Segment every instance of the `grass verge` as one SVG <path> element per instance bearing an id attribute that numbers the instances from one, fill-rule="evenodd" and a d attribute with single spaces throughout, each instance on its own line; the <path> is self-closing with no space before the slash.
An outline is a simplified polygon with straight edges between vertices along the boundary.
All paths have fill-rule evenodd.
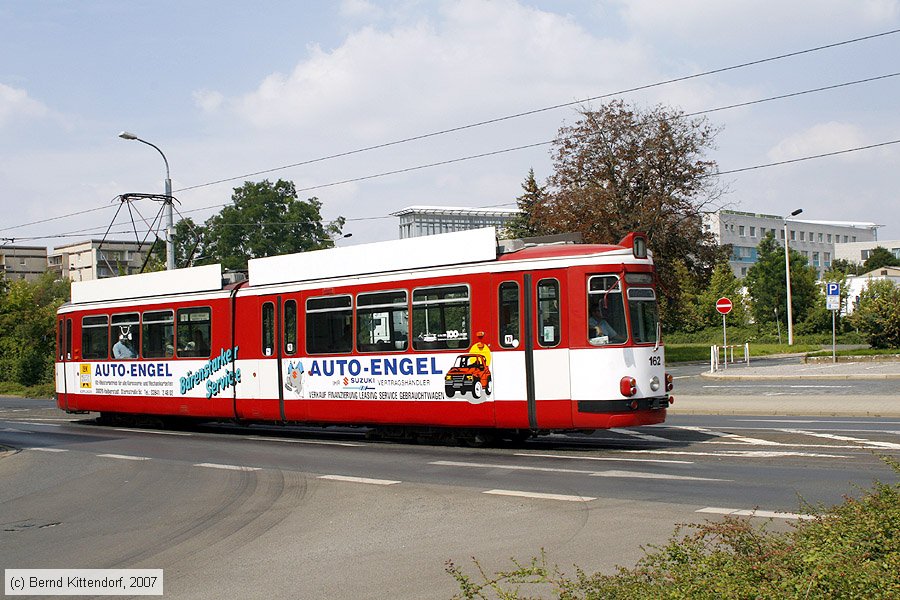
<path id="1" fill-rule="evenodd" d="M 666 546 L 652 546 L 634 568 L 619 567 L 615 574 L 588 574 L 576 567 L 574 576 L 565 575 L 557 566 L 550 567 L 544 555 L 525 565 L 514 561 L 512 570 L 489 574 L 474 560 L 478 576 L 472 577 L 450 561 L 445 568 L 460 587 L 456 599 L 475 600 L 498 598 L 509 600 L 540 597 L 566 600 L 622 599 L 626 600 L 752 598 L 900 599 L 900 483 L 888 484 L 876 482 L 872 488 L 862 491 L 859 498 L 847 497 L 843 503 L 822 511 L 812 520 L 801 521 L 786 532 L 774 532 L 752 525 L 749 518 L 726 517 L 721 521 L 687 526 L 675 532 Z M 891 457 L 882 457 L 899 475 L 900 463 Z"/>
<path id="2" fill-rule="evenodd" d="M 54 384 L 50 383 L 30 386 L 25 386 L 15 382 L 4 381 L 0 381 L 0 396 L 9 396 L 35 398 L 55 398 L 55 389 Z"/>

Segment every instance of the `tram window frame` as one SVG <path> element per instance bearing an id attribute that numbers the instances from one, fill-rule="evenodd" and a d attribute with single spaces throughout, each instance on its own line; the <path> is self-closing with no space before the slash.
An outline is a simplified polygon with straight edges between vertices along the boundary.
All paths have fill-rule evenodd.
<path id="1" fill-rule="evenodd" d="M 174 310 L 170 309 L 153 311 L 146 311 L 142 314 L 141 325 L 141 356 L 145 358 L 170 358 L 174 356 L 175 342 L 175 321 Z"/>
<path id="2" fill-rule="evenodd" d="M 557 347 L 561 342 L 561 328 L 560 283 L 556 278 L 545 278 L 538 281 L 536 285 L 536 303 L 537 315 L 536 322 L 537 332 L 536 338 L 540 347 Z M 553 290 L 554 295 L 542 295 L 542 289 Z"/>
<path id="3" fill-rule="evenodd" d="M 66 331 L 65 335 L 66 341 L 66 351 L 65 360 L 71 360 L 73 356 L 72 352 L 73 350 L 73 342 L 72 338 L 73 332 L 73 320 L 70 318 L 66 318 Z"/>
<path id="4" fill-rule="evenodd" d="M 212 311 L 210 306 L 197 306 L 195 307 L 185 307 L 176 309 L 176 355 L 180 358 L 209 358 L 211 353 Z M 193 339 L 194 335 L 197 331 L 205 335 L 203 339 L 206 345 L 206 354 L 202 353 L 203 348 L 197 349 Z M 193 318 L 193 315 L 202 315 L 198 318 Z M 206 319 L 201 318 L 205 312 Z M 182 338 L 187 340 L 182 344 Z"/>
<path id="5" fill-rule="evenodd" d="M 521 292 L 519 283 L 515 281 L 504 281 L 498 287 L 498 336 L 500 346 L 504 348 L 515 348 L 519 346 L 521 337 Z M 512 292 L 515 297 L 509 297 Z"/>
<path id="6" fill-rule="evenodd" d="M 468 348 L 470 344 L 471 312 L 471 292 L 469 284 L 450 284 L 448 285 L 413 288 L 412 295 L 411 336 L 414 350 L 458 350 Z M 462 296 L 448 297 L 450 294 L 465 292 Z M 432 333 L 432 324 L 436 331 L 443 330 L 443 333 Z M 424 324 L 424 332 L 419 330 Z"/>
<path id="7" fill-rule="evenodd" d="M 404 289 L 358 293 L 356 297 L 356 350 L 361 353 L 405 351 L 408 347 L 409 333 L 409 292 Z M 376 333 L 376 320 L 385 322 L 380 333 Z M 369 332 L 368 338 L 364 339 L 365 331 Z"/>
<path id="8" fill-rule="evenodd" d="M 65 344 L 64 331 L 64 319 L 58 319 L 57 336 L 57 356 L 59 361 L 64 360 L 65 353 L 64 342 Z"/>
<path id="9" fill-rule="evenodd" d="M 351 352 L 353 347 L 353 297 L 348 294 L 332 295 L 311 297 L 306 299 L 306 351 L 310 354 L 346 354 Z"/>
<path id="10" fill-rule="evenodd" d="M 276 336 L 275 327 L 275 304 L 271 301 L 266 301 L 261 306 L 261 352 L 264 357 L 270 357 L 274 355 L 275 351 L 275 340 Z"/>
<path id="11" fill-rule="evenodd" d="M 294 299 L 286 299 L 283 304 L 283 350 L 285 355 L 295 355 L 298 351 L 298 316 L 297 301 Z"/>
<path id="12" fill-rule="evenodd" d="M 140 357 L 140 312 L 134 312 L 120 313 L 112 314 L 110 320 L 109 351 L 109 355 L 116 360 L 132 360 Z M 128 342 L 129 349 L 134 356 L 126 357 L 115 357 L 114 346 L 124 337 Z M 117 332 L 116 327 L 119 328 Z M 134 338 L 136 334 L 137 339 Z"/>
<path id="13" fill-rule="evenodd" d="M 92 315 L 82 317 L 81 335 L 82 355 L 82 359 L 107 359 L 109 355 L 109 316 L 105 314 L 101 315 Z"/>
<path id="14" fill-rule="evenodd" d="M 601 273 L 588 276 L 587 284 L 587 307 L 586 314 L 591 315 L 594 305 L 603 301 L 603 308 L 604 318 L 617 334 L 612 337 L 605 335 L 593 335 L 589 323 L 586 326 L 586 336 L 589 344 L 593 346 L 603 346 L 612 345 L 619 346 L 628 342 L 630 334 L 630 329 L 627 323 L 627 316 L 625 310 L 625 301 L 623 291 L 622 279 L 619 275 L 610 273 Z M 611 285 L 598 286 L 593 283 L 602 280 L 615 280 Z M 611 293 L 613 299 L 618 296 L 618 303 L 611 307 L 610 303 Z"/>

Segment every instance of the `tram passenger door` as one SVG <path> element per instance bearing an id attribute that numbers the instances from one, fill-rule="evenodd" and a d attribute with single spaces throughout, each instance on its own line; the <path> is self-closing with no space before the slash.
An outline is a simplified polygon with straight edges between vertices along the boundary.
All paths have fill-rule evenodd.
<path id="1" fill-rule="evenodd" d="M 567 343 L 566 326 L 568 305 L 565 296 L 565 272 L 549 271 L 523 274 L 524 294 L 524 365 L 529 428 L 533 430 L 540 429 L 567 428 L 572 426 L 569 357 Z"/>
<path id="2" fill-rule="evenodd" d="M 530 274 L 510 274 L 498 274 L 494 276 L 492 288 L 495 292 L 494 314 L 495 318 L 496 343 L 490 367 L 493 377 L 495 421 L 497 427 L 512 429 L 536 429 L 535 397 L 534 392 L 532 316 L 530 307 L 532 303 L 530 289 L 532 285 Z"/>
<path id="3" fill-rule="evenodd" d="M 68 390 L 67 364 L 72 358 L 72 318 L 58 319 L 57 346 L 57 354 L 55 368 L 55 387 L 57 394 L 57 407 L 67 411 L 69 405 Z"/>

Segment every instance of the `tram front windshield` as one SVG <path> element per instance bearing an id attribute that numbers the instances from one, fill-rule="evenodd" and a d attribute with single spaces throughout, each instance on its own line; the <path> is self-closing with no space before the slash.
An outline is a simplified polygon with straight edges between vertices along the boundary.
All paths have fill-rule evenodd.
<path id="1" fill-rule="evenodd" d="M 652 275 L 643 273 L 630 273 L 625 276 L 626 291 L 623 295 L 622 279 L 614 275 L 599 275 L 590 277 L 588 288 L 588 340 L 591 345 L 599 346 L 623 344 L 629 341 L 638 344 L 652 344 L 658 342 L 659 330 L 658 308 L 655 291 L 652 286 Z M 628 305 L 627 314 L 625 307 L 626 300 Z"/>

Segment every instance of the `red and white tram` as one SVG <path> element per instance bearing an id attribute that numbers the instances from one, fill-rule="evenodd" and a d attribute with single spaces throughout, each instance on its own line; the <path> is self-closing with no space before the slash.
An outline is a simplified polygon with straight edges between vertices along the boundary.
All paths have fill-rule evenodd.
<path id="1" fill-rule="evenodd" d="M 72 301 L 58 310 L 57 405 L 68 412 L 96 411 L 107 421 L 152 418 L 365 426 L 391 431 L 487 433 L 516 438 L 553 431 L 636 426 L 664 422 L 672 380 L 664 371 L 664 347 L 660 344 L 654 269 L 643 234 L 630 234 L 618 245 L 498 245 L 493 228 L 469 231 L 250 260 L 248 280 L 224 284 L 220 265 L 72 283 Z"/>

